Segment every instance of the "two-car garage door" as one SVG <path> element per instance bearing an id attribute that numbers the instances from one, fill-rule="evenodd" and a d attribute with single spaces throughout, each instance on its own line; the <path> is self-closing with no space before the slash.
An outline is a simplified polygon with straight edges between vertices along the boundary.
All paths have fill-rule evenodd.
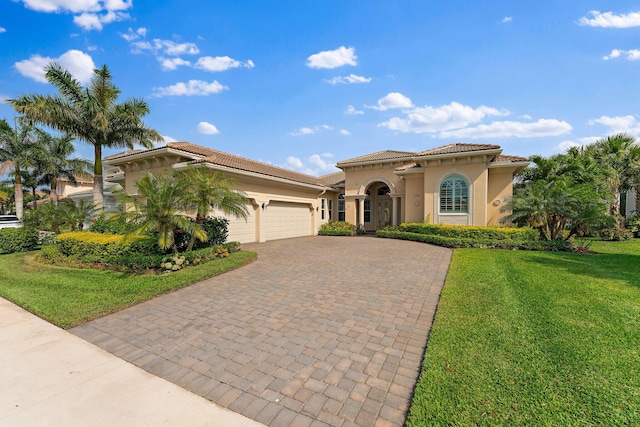
<path id="1" fill-rule="evenodd" d="M 312 235 L 312 214 L 308 204 L 281 202 L 273 201 L 266 207 L 265 223 L 266 241 Z"/>
<path id="2" fill-rule="evenodd" d="M 261 221 L 257 221 L 255 208 L 250 204 L 247 205 L 249 213 L 247 221 L 241 219 L 229 218 L 229 229 L 228 240 L 244 243 L 256 242 L 260 233 L 259 226 L 264 227 L 264 237 L 267 241 L 273 240 L 312 235 L 312 212 L 307 204 L 275 201 L 271 201 L 266 207 L 266 209 L 260 212 Z"/>

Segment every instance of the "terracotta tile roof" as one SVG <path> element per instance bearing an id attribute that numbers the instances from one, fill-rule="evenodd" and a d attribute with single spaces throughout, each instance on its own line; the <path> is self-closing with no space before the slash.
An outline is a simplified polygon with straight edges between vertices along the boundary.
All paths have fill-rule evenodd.
<path id="1" fill-rule="evenodd" d="M 345 175 L 346 175 L 344 171 L 339 171 L 334 173 L 326 175 L 319 177 L 319 178 L 324 185 L 329 186 L 333 186 L 338 184 L 344 181 L 345 179 Z"/>
<path id="2" fill-rule="evenodd" d="M 500 145 L 486 144 L 453 143 L 455 144 L 451 144 L 417 153 L 417 156 L 428 156 L 432 155 L 453 154 L 478 151 L 493 150 L 500 149 Z"/>
<path id="3" fill-rule="evenodd" d="M 527 162 L 530 160 L 529 159 L 525 157 L 515 156 L 503 155 L 499 155 L 501 156 L 497 156 L 491 161 L 494 162 Z"/>
<path id="4" fill-rule="evenodd" d="M 421 166 L 414 162 L 395 168 L 396 171 L 402 171 L 414 168 L 421 168 Z"/>
<path id="5" fill-rule="evenodd" d="M 137 150 L 132 150 L 120 153 L 110 156 L 104 158 L 104 160 L 109 160 L 116 159 L 139 153 L 144 151 L 146 150 L 142 150 L 136 149 Z M 163 148 L 165 147 L 158 147 L 154 149 L 147 150 L 145 151 L 149 151 L 158 150 Z"/>
<path id="6" fill-rule="evenodd" d="M 252 160 L 238 156 L 204 147 L 184 142 L 168 143 L 168 147 L 204 157 L 200 159 L 195 159 L 189 162 L 193 164 L 200 163 L 208 163 L 242 171 L 251 172 L 268 176 L 285 179 L 302 183 L 320 186 L 324 186 L 322 179 L 317 177 L 293 171 L 265 163 Z"/>
<path id="7" fill-rule="evenodd" d="M 353 158 L 345 160 L 338 162 L 338 165 L 346 165 L 354 163 L 366 162 L 379 161 L 398 159 L 410 158 L 417 153 L 412 152 L 408 152 L 391 150 L 385 150 Z"/>

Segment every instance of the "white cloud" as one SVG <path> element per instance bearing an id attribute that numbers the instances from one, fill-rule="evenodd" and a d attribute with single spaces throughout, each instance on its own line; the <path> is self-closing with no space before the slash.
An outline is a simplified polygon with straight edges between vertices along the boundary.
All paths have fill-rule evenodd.
<path id="1" fill-rule="evenodd" d="M 162 135 L 163 141 L 166 143 L 174 142 L 178 142 L 178 140 L 170 136 L 164 135 Z"/>
<path id="2" fill-rule="evenodd" d="M 350 74 L 350 75 L 342 77 L 343 76 L 338 76 L 326 81 L 329 83 L 334 85 L 339 84 L 348 84 L 367 83 L 371 82 L 372 78 L 368 78 L 360 76 L 354 74 Z"/>
<path id="3" fill-rule="evenodd" d="M 522 115 L 519 117 L 526 120 L 530 120 L 533 118 L 530 115 L 526 114 Z"/>
<path id="4" fill-rule="evenodd" d="M 79 50 L 69 50 L 57 58 L 43 57 L 36 54 L 27 59 L 15 63 L 14 65 L 19 72 L 24 76 L 43 83 L 47 83 L 44 69 L 49 63 L 53 62 L 57 63 L 66 69 L 80 81 L 80 83 L 85 84 L 91 80 L 95 66 L 91 56 Z"/>
<path id="5" fill-rule="evenodd" d="M 255 66 L 252 60 L 244 61 L 244 62 L 236 60 L 227 56 L 212 57 L 210 56 L 206 56 L 199 58 L 193 68 L 214 72 L 219 72 L 227 70 L 231 68 L 245 67 L 246 68 L 252 68 Z"/>
<path id="6" fill-rule="evenodd" d="M 7 31 L 6 28 L 2 27 L 0 27 L 0 33 L 5 33 Z"/>
<path id="7" fill-rule="evenodd" d="M 311 68 L 320 69 L 332 69 L 346 65 L 357 66 L 357 57 L 355 54 L 355 48 L 352 47 L 348 48 L 342 46 L 334 50 L 328 51 L 324 51 L 308 56 L 306 65 Z"/>
<path id="8" fill-rule="evenodd" d="M 170 96 L 204 96 L 218 93 L 228 88 L 217 81 L 209 82 L 198 80 L 189 80 L 187 83 L 179 82 L 173 85 L 165 87 L 157 87 L 153 88 L 153 96 L 157 97 Z"/>
<path id="9" fill-rule="evenodd" d="M 632 61 L 636 60 L 640 60 L 640 50 L 636 49 L 629 50 L 625 50 L 613 49 L 610 54 L 603 57 L 603 60 L 608 60 L 618 58 L 623 55 L 625 56 L 627 60 Z"/>
<path id="10" fill-rule="evenodd" d="M 23 0 L 25 7 L 36 11 L 48 13 L 62 13 L 69 12 L 75 15 L 73 19 L 74 23 L 87 31 L 92 30 L 101 30 L 104 24 L 131 18 L 125 11 L 133 6 L 132 0 Z"/>
<path id="11" fill-rule="evenodd" d="M 291 132 L 290 135 L 294 136 L 311 135 L 312 135 L 324 130 L 332 130 L 333 128 L 328 125 L 324 124 L 322 125 L 311 127 L 302 127 Z"/>
<path id="12" fill-rule="evenodd" d="M 153 53 L 161 53 L 170 56 L 174 56 L 187 54 L 188 55 L 194 55 L 199 53 L 200 51 L 196 44 L 188 42 L 184 43 L 178 43 L 170 40 L 154 39 L 150 42 L 146 41 L 135 41 L 131 43 L 132 53 L 140 53 L 145 51 L 149 51 Z"/>
<path id="13" fill-rule="evenodd" d="M 345 110 L 345 114 L 350 115 L 363 115 L 364 113 L 364 111 L 358 110 L 352 105 L 348 105 L 347 109 Z"/>
<path id="14" fill-rule="evenodd" d="M 341 129 L 339 132 L 340 135 L 344 135 L 347 136 L 352 134 L 348 131 L 349 130 L 344 129 Z"/>
<path id="15" fill-rule="evenodd" d="M 180 66 L 190 66 L 191 62 L 182 59 L 178 57 L 172 58 L 167 58 L 159 57 L 157 58 L 161 65 L 163 70 L 176 70 Z"/>
<path id="16" fill-rule="evenodd" d="M 398 92 L 392 92 L 381 98 L 378 101 L 377 106 L 366 106 L 366 107 L 381 111 L 385 111 L 390 109 L 403 108 L 405 109 L 413 107 L 411 99 Z"/>
<path id="17" fill-rule="evenodd" d="M 594 10 L 587 13 L 592 17 L 581 17 L 578 24 L 594 27 L 611 28 L 627 28 L 640 26 L 640 12 L 631 12 L 627 14 L 615 14 L 612 12 L 606 12 L 602 13 L 598 11 Z"/>
<path id="18" fill-rule="evenodd" d="M 507 23 L 512 21 L 512 17 L 508 16 L 506 17 L 505 17 L 500 21 L 503 23 Z"/>
<path id="19" fill-rule="evenodd" d="M 571 125 L 567 122 L 554 119 L 540 119 L 536 122 L 495 121 L 487 125 L 483 124 L 473 127 L 469 127 L 462 129 L 440 132 L 437 137 L 444 138 L 467 138 L 471 139 L 492 138 L 506 138 L 511 137 L 520 138 L 539 137 L 556 136 L 568 133 L 572 130 Z"/>
<path id="20" fill-rule="evenodd" d="M 284 168 L 292 169 L 309 175 L 317 176 L 335 172 L 337 170 L 334 163 L 326 161 L 334 156 L 330 153 L 323 153 L 321 154 L 314 154 L 303 160 L 301 158 L 293 156 L 287 156 Z"/>
<path id="21" fill-rule="evenodd" d="M 601 116 L 601 118 L 589 120 L 588 125 L 601 125 L 607 127 L 607 133 L 629 133 L 635 135 L 640 135 L 640 124 L 636 118 L 630 114 L 626 116 L 616 116 L 612 117 L 608 116 Z"/>
<path id="22" fill-rule="evenodd" d="M 216 126 L 210 123 L 206 122 L 203 121 L 198 124 L 197 127 L 198 132 L 202 134 L 212 135 L 220 133 Z"/>
<path id="23" fill-rule="evenodd" d="M 132 42 L 146 36 L 148 30 L 144 27 L 140 27 L 135 32 L 132 28 L 128 28 L 128 30 L 126 34 L 121 34 L 121 37 L 127 41 Z"/>
<path id="24" fill-rule="evenodd" d="M 80 15 L 74 16 L 73 20 L 75 24 L 87 31 L 94 30 L 102 31 L 103 24 L 130 19 L 129 13 L 108 11 L 106 14 L 98 14 L 85 12 Z"/>
<path id="25" fill-rule="evenodd" d="M 406 112 L 406 117 L 395 117 L 378 125 L 389 128 L 389 129 L 406 133 L 432 133 L 464 128 L 472 124 L 479 123 L 487 116 L 506 116 L 510 114 L 508 111 L 502 111 L 486 106 L 482 106 L 474 108 L 455 102 L 449 104 L 438 107 L 428 106 L 414 108 Z"/>

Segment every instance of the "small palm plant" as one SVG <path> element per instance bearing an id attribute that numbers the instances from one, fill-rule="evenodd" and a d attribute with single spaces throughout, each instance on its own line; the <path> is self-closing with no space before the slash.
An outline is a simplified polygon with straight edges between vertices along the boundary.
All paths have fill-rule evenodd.
<path id="1" fill-rule="evenodd" d="M 121 211 L 115 217 L 129 221 L 137 225 L 131 236 L 138 236 L 146 235 L 156 232 L 158 233 L 158 246 L 166 251 L 171 250 L 177 254 L 177 248 L 175 242 L 175 233 L 177 229 L 181 229 L 192 234 L 201 241 L 205 241 L 208 237 L 201 225 L 192 221 L 183 213 L 189 202 L 189 194 L 186 183 L 176 179 L 173 175 L 155 175 L 148 173 L 135 183 L 139 194 L 133 195 L 122 191 L 119 195 L 122 205 Z"/>

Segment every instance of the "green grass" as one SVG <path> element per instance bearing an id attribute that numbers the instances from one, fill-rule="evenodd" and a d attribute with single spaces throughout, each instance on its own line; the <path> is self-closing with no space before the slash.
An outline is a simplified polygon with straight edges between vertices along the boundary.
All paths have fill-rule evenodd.
<path id="1" fill-rule="evenodd" d="M 411 427 L 439 425 L 504 425 L 583 426 L 592 425 L 623 426 L 640 425 L 640 239 L 627 242 L 594 242 L 591 249 L 601 254 L 582 254 L 471 249 L 455 250 L 431 334 L 407 423 Z"/>
<path id="2" fill-rule="evenodd" d="M 0 295 L 48 321 L 63 328 L 69 328 L 85 322 L 157 296 L 242 266 L 256 259 L 256 252 L 240 251 L 232 254 L 228 257 L 214 260 L 176 272 L 159 275 L 130 275 L 107 270 L 67 268 L 42 264 L 36 261 L 37 252 L 6 255 L 0 255 Z"/>

